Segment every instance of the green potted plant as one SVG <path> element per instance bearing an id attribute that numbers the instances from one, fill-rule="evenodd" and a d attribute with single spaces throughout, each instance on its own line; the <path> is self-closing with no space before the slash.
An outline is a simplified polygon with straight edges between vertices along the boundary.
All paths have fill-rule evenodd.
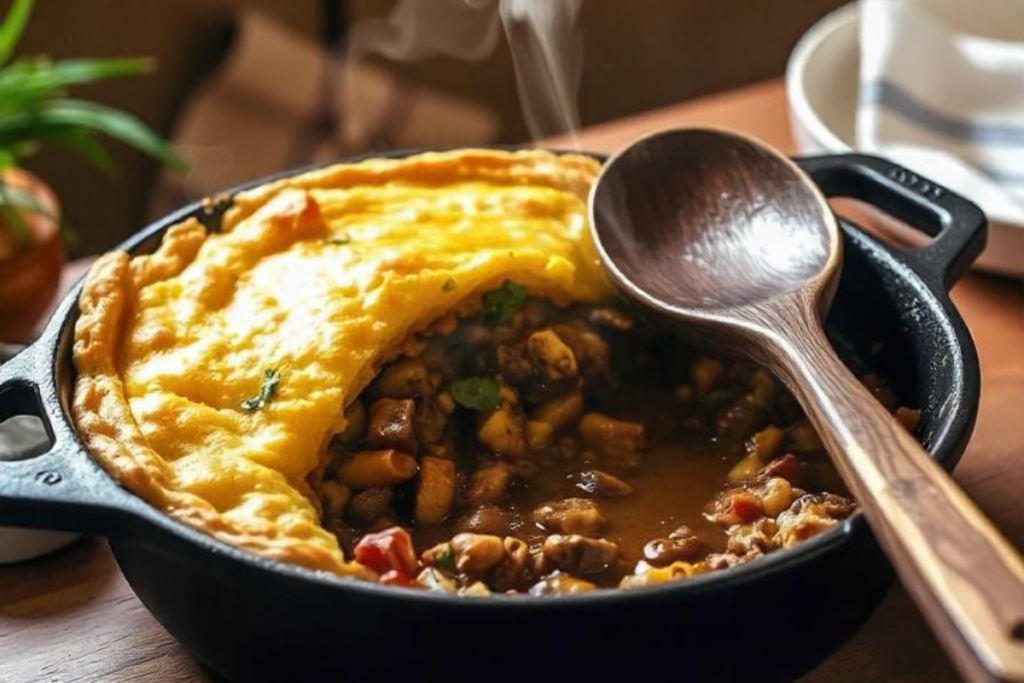
<path id="1" fill-rule="evenodd" d="M 102 105 L 68 96 L 68 88 L 101 80 L 147 73 L 154 67 L 151 58 L 81 59 L 53 61 L 45 57 L 12 57 L 31 13 L 35 0 L 14 0 L 0 27 L 0 341 L 27 341 L 42 314 L 48 309 L 58 286 L 64 259 L 64 244 L 74 236 L 60 214 L 59 203 L 53 190 L 42 180 L 18 165 L 44 144 L 58 145 L 79 154 L 103 171 L 113 171 L 112 160 L 97 138 L 104 136 L 125 143 L 175 168 L 184 168 L 184 164 L 156 134 L 134 116 Z"/>

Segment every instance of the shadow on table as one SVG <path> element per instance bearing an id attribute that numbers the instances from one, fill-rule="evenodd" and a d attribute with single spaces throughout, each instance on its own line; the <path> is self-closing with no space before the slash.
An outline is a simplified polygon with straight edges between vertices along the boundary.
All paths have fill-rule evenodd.
<path id="1" fill-rule="evenodd" d="M 957 683 L 961 680 L 928 628 L 916 607 L 900 584 L 896 584 L 873 615 L 859 630 L 852 640 L 812 672 L 800 679 L 798 683 Z"/>

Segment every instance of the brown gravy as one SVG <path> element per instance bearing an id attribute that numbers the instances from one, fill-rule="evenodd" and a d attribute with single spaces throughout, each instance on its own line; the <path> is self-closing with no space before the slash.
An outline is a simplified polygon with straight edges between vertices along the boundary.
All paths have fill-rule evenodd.
<path id="1" fill-rule="evenodd" d="M 410 344 L 404 357 L 387 367 L 351 408 L 350 427 L 333 445 L 335 456 L 320 483 L 327 527 L 335 531 L 344 548 L 382 574 L 384 582 L 407 585 L 430 571 L 451 591 L 482 585 L 493 591 L 525 591 L 538 582 L 558 593 L 615 586 L 634 573 L 661 566 L 688 575 L 745 562 L 773 548 L 774 518 L 790 506 L 812 509 L 803 492 L 843 488 L 795 401 L 776 380 L 753 364 L 698 352 L 641 323 L 615 307 L 572 306 L 566 310 L 526 298 L 517 286 L 506 283 L 477 317 L 442 322 L 433 333 Z M 815 530 L 836 522 L 828 514 L 850 514 L 852 503 L 836 496 L 813 509 Z M 682 557 L 644 554 L 650 541 L 671 539 L 695 545 Z M 594 490 L 595 472 L 614 481 L 614 488 Z M 550 505 L 569 505 L 569 512 L 539 513 Z M 507 556 L 498 560 L 502 538 Z"/>

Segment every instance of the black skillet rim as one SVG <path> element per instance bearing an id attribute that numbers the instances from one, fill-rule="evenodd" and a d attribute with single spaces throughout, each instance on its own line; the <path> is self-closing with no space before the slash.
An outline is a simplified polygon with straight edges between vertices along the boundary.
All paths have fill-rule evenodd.
<path id="1" fill-rule="evenodd" d="M 80 439 L 63 400 L 58 400 L 60 415 L 74 444 L 66 444 L 91 461 L 127 501 L 124 512 L 143 522 L 152 524 L 188 543 L 202 547 L 207 551 L 296 582 L 320 584 L 326 588 L 363 592 L 377 599 L 439 601 L 447 606 L 462 604 L 472 608 L 547 607 L 553 605 L 581 607 L 623 601 L 653 600 L 670 592 L 686 591 L 693 595 L 727 589 L 734 584 L 755 580 L 758 576 L 777 573 L 830 551 L 856 534 L 871 533 L 862 511 L 857 511 L 850 519 L 792 548 L 778 550 L 747 564 L 678 581 L 633 590 L 603 589 L 584 594 L 543 599 L 522 595 L 493 594 L 483 601 L 431 591 L 405 590 L 345 577 L 263 557 L 226 543 L 164 513 L 122 485 L 101 467 Z M 236 195 L 269 183 L 343 163 L 354 163 L 374 159 L 399 159 L 423 153 L 451 151 L 446 149 L 414 149 L 362 154 L 275 173 L 218 193 L 213 199 L 213 212 L 209 198 L 193 202 L 153 222 L 113 248 L 133 254 L 149 241 L 155 239 L 172 226 L 188 218 L 219 220 L 218 209 Z M 953 325 L 953 335 L 962 347 L 968 366 L 977 353 L 968 335 L 966 347 L 957 327 L 956 312 L 945 305 L 942 295 L 926 285 L 921 276 L 900 257 L 902 252 L 866 234 L 851 222 L 840 218 L 841 228 L 868 249 L 897 265 L 902 285 L 913 288 L 920 297 L 937 302 L 943 310 L 945 323 Z M 48 371 L 59 394 L 67 387 L 59 385 L 57 375 L 60 364 L 67 363 L 73 374 L 71 359 L 58 357 L 63 338 L 72 333 L 84 277 L 66 294 L 43 333 L 44 348 L 39 351 L 49 356 Z M 962 454 L 956 440 L 959 430 L 950 428 L 941 433 L 927 451 L 949 472 Z M 580 154 L 604 162 L 608 155 L 574 150 L 539 148 L 557 154 Z M 977 396 L 964 404 L 973 407 L 966 429 L 969 436 L 977 403 Z M 518 146 L 494 146 L 487 148 L 508 151 L 531 149 Z M 130 541 L 145 543 L 145 535 Z"/>

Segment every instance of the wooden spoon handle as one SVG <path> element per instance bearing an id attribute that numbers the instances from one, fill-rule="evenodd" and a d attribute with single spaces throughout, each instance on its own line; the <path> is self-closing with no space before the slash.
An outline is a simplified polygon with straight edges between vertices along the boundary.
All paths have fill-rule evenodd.
<path id="1" fill-rule="evenodd" d="M 896 570 L 965 678 L 971 681 L 1001 681 L 1024 682 L 1024 564 L 1019 554 L 957 485 L 839 360 L 813 312 L 776 321 L 792 330 L 788 338 L 772 334 L 768 343 L 775 347 L 771 364 L 799 398 Z"/>

